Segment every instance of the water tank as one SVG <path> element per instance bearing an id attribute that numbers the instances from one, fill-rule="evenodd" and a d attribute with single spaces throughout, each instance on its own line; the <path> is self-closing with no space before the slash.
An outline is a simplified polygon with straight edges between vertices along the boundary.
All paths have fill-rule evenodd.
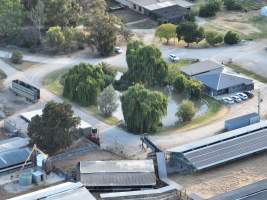
<path id="1" fill-rule="evenodd" d="M 266 6 L 262 8 L 261 9 L 261 14 L 262 16 L 266 16 L 267 18 L 267 6 Z"/>
<path id="2" fill-rule="evenodd" d="M 19 184 L 22 186 L 28 186 L 32 184 L 32 171 L 30 170 L 27 170 L 23 171 L 20 175 L 19 180 Z"/>

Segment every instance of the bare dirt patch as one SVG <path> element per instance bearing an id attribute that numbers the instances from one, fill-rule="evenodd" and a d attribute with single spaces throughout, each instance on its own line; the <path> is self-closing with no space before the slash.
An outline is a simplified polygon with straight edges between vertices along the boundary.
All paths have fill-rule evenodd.
<path id="1" fill-rule="evenodd" d="M 222 33 L 224 33 L 230 30 L 233 31 L 237 32 L 243 35 L 247 36 L 254 33 L 258 33 L 262 31 L 260 30 L 251 23 L 249 21 L 250 18 L 254 17 L 259 16 L 259 11 L 240 12 L 236 12 L 225 11 L 218 13 L 218 14 L 215 18 L 211 19 L 207 19 L 206 24 L 205 22 L 204 26 L 207 30 L 209 29 L 218 31 Z"/>

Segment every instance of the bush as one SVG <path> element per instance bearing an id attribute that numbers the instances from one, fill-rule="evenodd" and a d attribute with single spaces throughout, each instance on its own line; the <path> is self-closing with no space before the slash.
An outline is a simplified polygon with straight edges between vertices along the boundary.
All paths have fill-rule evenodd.
<path id="1" fill-rule="evenodd" d="M 21 64 L 23 60 L 23 54 L 19 51 L 15 51 L 12 53 L 11 60 L 14 64 Z"/>
<path id="2" fill-rule="evenodd" d="M 176 77 L 175 82 L 174 80 L 174 85 L 173 85 L 175 90 L 179 93 L 182 93 L 184 90 L 186 86 L 188 80 L 187 79 L 183 74 L 178 74 Z"/>
<path id="3" fill-rule="evenodd" d="M 240 37 L 237 33 L 230 31 L 228 31 L 224 37 L 224 43 L 227 44 L 231 45 L 236 44 L 240 42 Z"/>
<path id="4" fill-rule="evenodd" d="M 188 93 L 190 97 L 190 99 L 192 99 L 197 100 L 201 98 L 203 88 L 203 84 L 199 81 L 195 80 L 188 80 L 186 86 L 186 90 Z"/>
<path id="5" fill-rule="evenodd" d="M 178 118 L 184 122 L 188 122 L 192 120 L 195 115 L 196 111 L 195 107 L 193 102 L 188 100 L 183 100 L 181 104 L 179 110 L 176 114 Z"/>
<path id="6" fill-rule="evenodd" d="M 205 33 L 206 40 L 208 44 L 214 46 L 223 42 L 223 36 L 220 34 L 214 31 L 209 31 Z"/>
<path id="7" fill-rule="evenodd" d="M 240 0 L 224 0 L 224 4 L 227 10 L 242 10 L 242 4 Z"/>
<path id="8" fill-rule="evenodd" d="M 216 11 L 217 12 L 221 9 L 222 1 L 220 0 L 209 0 L 208 2 L 200 7 L 199 14 L 200 17 L 212 17 L 216 15 Z"/>
<path id="9" fill-rule="evenodd" d="M 21 31 L 21 45 L 22 47 L 31 48 L 37 47 L 40 43 L 39 35 L 37 30 L 34 28 L 30 28 L 30 27 Z"/>

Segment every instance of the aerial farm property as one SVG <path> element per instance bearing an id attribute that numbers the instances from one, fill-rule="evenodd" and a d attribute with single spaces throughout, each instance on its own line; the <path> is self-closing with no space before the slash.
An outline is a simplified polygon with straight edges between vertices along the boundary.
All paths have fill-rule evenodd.
<path id="1" fill-rule="evenodd" d="M 267 200 L 267 151 L 267 67 L 267 1 L 263 0 L 68 0 L 3 0 L 0 6 L 0 200 L 38 200 L 42 199 L 61 200 L 238 200 Z"/>

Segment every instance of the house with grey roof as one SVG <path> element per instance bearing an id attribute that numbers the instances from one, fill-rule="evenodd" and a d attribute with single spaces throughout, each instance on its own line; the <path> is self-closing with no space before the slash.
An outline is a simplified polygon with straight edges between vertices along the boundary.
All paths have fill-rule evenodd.
<path id="1" fill-rule="evenodd" d="M 204 61 L 202 62 L 194 63 L 194 64 L 183 67 L 180 70 L 183 74 L 192 79 L 197 80 L 203 83 L 204 87 L 205 85 L 204 92 L 208 95 L 213 96 L 217 96 L 219 95 L 235 93 L 236 92 L 249 91 L 254 89 L 254 85 L 253 80 L 234 74 L 231 74 L 223 71 L 225 67 L 221 64 L 215 62 L 209 61 Z"/>

